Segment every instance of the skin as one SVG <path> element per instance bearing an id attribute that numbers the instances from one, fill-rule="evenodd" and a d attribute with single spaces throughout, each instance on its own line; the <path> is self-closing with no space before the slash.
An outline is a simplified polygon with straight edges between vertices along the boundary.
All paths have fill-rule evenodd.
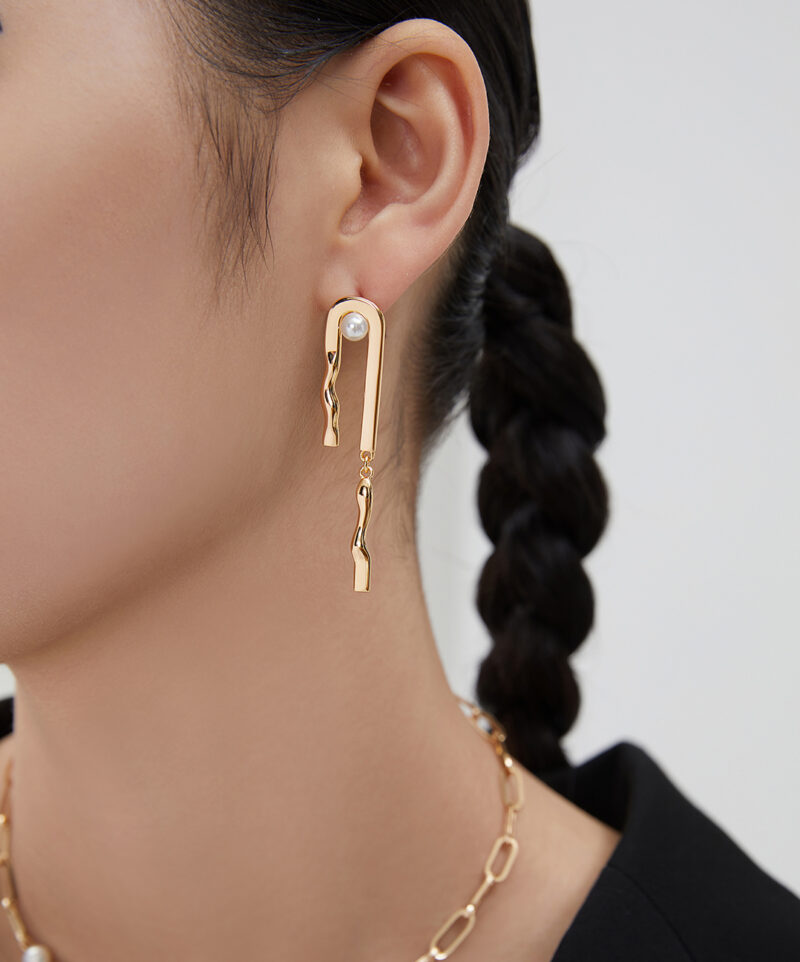
<path id="1" fill-rule="evenodd" d="M 247 286 L 215 299 L 194 137 L 177 100 L 169 43 L 159 14 L 144 0 L 2 0 L 0 44 L 0 530 L 0 656 L 17 678 L 15 732 L 0 743 L 0 765 L 13 754 L 12 849 L 23 917 L 32 933 L 68 962 L 243 958 L 405 962 L 422 954 L 435 930 L 473 893 L 502 820 L 496 759 L 457 708 L 439 658 L 424 598 L 413 529 L 419 453 L 403 422 L 403 347 L 423 322 L 437 266 L 471 211 L 490 133 L 484 87 L 474 56 L 459 36 L 433 21 L 406 21 L 338 61 L 283 111 L 270 211 L 275 260 L 255 262 Z M 547 962 L 620 836 L 523 771 L 526 801 L 518 823 L 520 854 L 510 876 L 480 907 L 474 932 L 457 951 L 458 962 Z M 322 447 L 323 319 L 334 300 L 354 294 L 371 298 L 387 313 L 387 335 L 369 543 L 374 565 L 371 592 L 353 592 L 351 554 L 366 342 L 346 342 L 339 381 L 341 446 Z M 0 960 L 20 958 L 9 929 L 0 916 Z"/>

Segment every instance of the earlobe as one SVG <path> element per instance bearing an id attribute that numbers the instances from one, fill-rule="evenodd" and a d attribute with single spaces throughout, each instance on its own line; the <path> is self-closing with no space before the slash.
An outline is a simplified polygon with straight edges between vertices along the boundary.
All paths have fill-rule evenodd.
<path id="1" fill-rule="evenodd" d="M 349 109 L 339 104 L 341 121 L 351 126 L 348 140 L 359 153 L 360 189 L 356 198 L 343 207 L 322 283 L 329 304 L 342 293 L 331 284 L 351 277 L 349 291 L 356 291 L 387 308 L 448 249 L 469 215 L 478 189 L 488 147 L 489 127 L 485 88 L 477 61 L 464 39 L 438 21 L 414 20 L 400 22 L 366 43 L 344 70 L 357 80 L 361 94 Z"/>

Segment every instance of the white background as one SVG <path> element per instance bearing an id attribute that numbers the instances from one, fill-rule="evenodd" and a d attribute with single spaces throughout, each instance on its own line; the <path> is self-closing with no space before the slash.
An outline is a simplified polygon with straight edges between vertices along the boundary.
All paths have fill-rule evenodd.
<path id="1" fill-rule="evenodd" d="M 772 874 L 800 893 L 800 725 L 800 590 L 800 436 L 798 225 L 800 4 L 793 0 L 731 2 L 686 0 L 664 4 L 614 0 L 532 0 L 544 122 L 541 143 L 516 181 L 513 218 L 550 242 L 572 285 L 577 335 L 597 366 L 607 392 L 609 434 L 597 456 L 611 489 L 612 517 L 605 536 L 585 561 L 598 600 L 595 627 L 575 660 L 584 698 L 581 716 L 565 745 L 577 761 L 625 737 L 648 749 L 683 790 Z M 478 573 L 491 547 L 476 518 L 475 490 L 483 453 L 462 418 L 438 451 L 424 480 L 419 517 L 423 575 L 446 669 L 454 689 L 472 698 L 475 673 L 489 642 L 472 600 Z M 13 692 L 13 678 L 3 667 L 0 689 Z"/>
<path id="2" fill-rule="evenodd" d="M 576 333 L 601 375 L 608 400 L 608 435 L 597 456 L 611 490 L 611 520 L 601 541 L 584 562 L 596 591 L 596 625 L 574 660 L 585 701 L 566 746 L 577 762 L 623 738 L 637 742 L 654 756 L 683 791 L 771 873 L 800 894 L 800 491 L 800 364 L 798 246 L 800 154 L 800 3 L 685 0 L 668 4 L 593 0 L 532 0 L 542 105 L 542 140 L 517 179 L 512 208 L 515 221 L 547 240 L 566 272 L 573 293 Z M 423 571 L 432 617 L 452 686 L 471 698 L 477 666 L 490 643 L 473 603 L 477 575 L 492 546 L 479 526 L 475 500 L 477 473 L 485 455 L 463 418 L 436 454 L 425 480 L 419 516 Z"/>

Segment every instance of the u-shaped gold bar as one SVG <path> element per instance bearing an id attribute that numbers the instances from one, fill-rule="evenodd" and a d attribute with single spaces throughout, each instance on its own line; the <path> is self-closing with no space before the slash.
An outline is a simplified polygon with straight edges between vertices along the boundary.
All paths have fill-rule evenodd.
<path id="1" fill-rule="evenodd" d="M 370 587 L 370 558 L 365 538 L 372 507 L 372 469 L 370 463 L 375 456 L 378 424 L 385 335 L 385 317 L 376 304 L 364 298 L 350 297 L 337 301 L 328 313 L 325 332 L 326 372 L 321 394 L 326 421 L 323 445 L 339 446 L 339 400 L 334 386 L 340 369 L 343 337 L 341 323 L 348 313 L 355 312 L 364 317 L 368 324 L 368 343 L 360 449 L 362 465 L 356 493 L 359 512 L 357 524 L 351 543 L 354 565 L 354 591 L 368 591 Z"/>

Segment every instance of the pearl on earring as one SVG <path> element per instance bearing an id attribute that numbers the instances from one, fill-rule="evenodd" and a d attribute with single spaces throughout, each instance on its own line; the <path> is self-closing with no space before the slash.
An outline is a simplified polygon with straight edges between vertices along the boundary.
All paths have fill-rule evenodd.
<path id="1" fill-rule="evenodd" d="M 351 311 L 344 316 L 341 323 L 341 327 L 343 336 L 352 341 L 362 340 L 366 335 L 368 331 L 368 321 L 363 315 L 355 311 Z"/>

